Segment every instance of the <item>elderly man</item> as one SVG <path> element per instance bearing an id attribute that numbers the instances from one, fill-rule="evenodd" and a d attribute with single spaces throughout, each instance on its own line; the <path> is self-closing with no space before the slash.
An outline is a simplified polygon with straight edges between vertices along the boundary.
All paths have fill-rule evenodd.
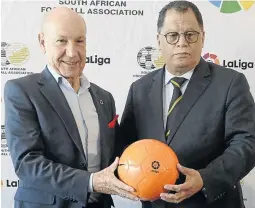
<path id="1" fill-rule="evenodd" d="M 155 138 L 169 145 L 176 153 L 181 164 L 177 167 L 181 175 L 176 185 L 165 184 L 167 193 L 161 193 L 161 198 L 152 202 L 143 202 L 143 208 L 159 208 L 163 207 L 176 208 L 240 208 L 244 207 L 241 188 L 239 181 L 254 167 L 255 161 L 255 111 L 254 102 L 246 79 L 243 74 L 212 63 L 205 62 L 201 57 L 201 53 L 204 43 L 205 35 L 203 21 L 200 11 L 193 3 L 186 1 L 172 1 L 163 8 L 159 15 L 157 28 L 158 32 L 157 38 L 159 47 L 166 64 L 163 68 L 150 73 L 131 85 L 121 123 L 121 130 L 123 137 L 123 147 L 137 140 L 145 138 Z"/>
<path id="2" fill-rule="evenodd" d="M 94 84 L 89 82 L 83 73 L 86 57 L 86 26 L 83 18 L 69 8 L 56 8 L 46 15 L 43 22 L 42 31 L 38 36 L 41 48 L 46 55 L 48 63 L 45 69 L 40 73 L 9 81 L 5 85 L 6 131 L 6 136 L 16 174 L 20 180 L 20 184 L 15 196 L 15 208 L 44 208 L 49 207 L 62 208 L 101 207 L 110 208 L 113 203 L 110 194 L 116 194 L 130 199 L 138 200 L 132 193 L 133 189 L 120 181 L 115 177 L 114 172 L 118 164 L 118 158 L 114 159 L 115 140 L 118 124 L 116 120 L 114 99 L 111 94 Z"/>

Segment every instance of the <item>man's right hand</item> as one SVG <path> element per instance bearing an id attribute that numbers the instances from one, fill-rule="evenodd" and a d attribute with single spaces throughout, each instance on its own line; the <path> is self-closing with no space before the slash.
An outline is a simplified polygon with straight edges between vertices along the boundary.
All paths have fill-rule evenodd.
<path id="1" fill-rule="evenodd" d="M 131 200 L 138 201 L 139 199 L 138 197 L 131 193 L 135 191 L 134 188 L 133 188 L 118 180 L 114 174 L 114 171 L 117 169 L 119 161 L 119 160 L 118 156 L 113 163 L 108 167 L 98 172 L 93 174 L 93 189 L 95 192 L 109 194 L 122 196 L 121 197 L 127 198 Z"/>

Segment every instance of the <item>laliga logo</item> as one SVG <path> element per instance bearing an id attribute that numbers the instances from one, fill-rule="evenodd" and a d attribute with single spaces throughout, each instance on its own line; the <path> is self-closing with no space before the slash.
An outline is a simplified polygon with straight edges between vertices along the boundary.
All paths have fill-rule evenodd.
<path id="1" fill-rule="evenodd" d="M 152 164 L 152 168 L 155 169 L 159 169 L 160 165 L 161 164 L 157 161 L 153 161 Z"/>
<path id="2" fill-rule="evenodd" d="M 158 173 L 159 173 L 158 168 L 159 170 L 160 164 L 158 161 L 153 161 L 152 164 L 152 168 L 151 172 Z"/>
<path id="3" fill-rule="evenodd" d="M 19 185 L 19 180 L 9 180 L 7 179 L 4 184 L 3 180 L 1 180 L 1 187 L 14 188 L 18 187 Z"/>
<path id="4" fill-rule="evenodd" d="M 202 57 L 207 61 L 210 62 L 217 64 L 220 64 L 219 60 L 217 56 L 218 55 L 207 53 Z"/>
<path id="5" fill-rule="evenodd" d="M 243 10 L 247 11 L 253 4 L 255 1 L 255 0 L 237 0 L 233 1 L 227 0 L 209 0 L 209 2 L 213 4 L 215 6 L 219 8 L 221 13 L 235 13 L 240 11 Z"/>
<path id="6" fill-rule="evenodd" d="M 96 64 L 102 66 L 100 65 L 109 64 L 111 63 L 111 59 L 108 57 L 104 58 L 106 57 L 99 57 L 96 55 L 94 56 L 92 56 L 86 57 L 86 63 L 92 64 Z"/>
<path id="7" fill-rule="evenodd" d="M 232 61 L 223 60 L 222 66 L 229 68 L 239 68 L 245 70 L 249 68 L 254 68 L 254 62 L 249 62 L 243 61 L 240 59 L 238 60 L 230 60 Z M 211 62 L 216 64 L 220 64 L 220 61 L 217 55 L 212 53 L 207 53 L 203 55 L 203 57 L 207 62 Z"/>

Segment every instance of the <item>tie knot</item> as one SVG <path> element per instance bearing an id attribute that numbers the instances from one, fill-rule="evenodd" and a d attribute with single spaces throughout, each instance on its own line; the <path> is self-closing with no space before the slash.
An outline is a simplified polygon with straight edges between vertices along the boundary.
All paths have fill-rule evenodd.
<path id="1" fill-rule="evenodd" d="M 175 77 L 170 80 L 170 82 L 174 85 L 172 86 L 176 87 L 180 88 L 182 85 L 187 79 L 182 77 Z"/>

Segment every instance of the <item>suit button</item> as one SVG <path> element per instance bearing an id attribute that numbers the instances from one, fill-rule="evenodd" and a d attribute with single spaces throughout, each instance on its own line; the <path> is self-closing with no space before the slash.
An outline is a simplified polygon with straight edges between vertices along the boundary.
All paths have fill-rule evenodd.
<path id="1" fill-rule="evenodd" d="M 85 170 L 86 166 L 86 163 L 82 163 L 81 165 L 83 169 L 84 168 Z"/>
<path id="2" fill-rule="evenodd" d="M 207 198 L 207 192 L 205 188 L 204 189 L 203 187 L 202 192 L 205 198 Z"/>

